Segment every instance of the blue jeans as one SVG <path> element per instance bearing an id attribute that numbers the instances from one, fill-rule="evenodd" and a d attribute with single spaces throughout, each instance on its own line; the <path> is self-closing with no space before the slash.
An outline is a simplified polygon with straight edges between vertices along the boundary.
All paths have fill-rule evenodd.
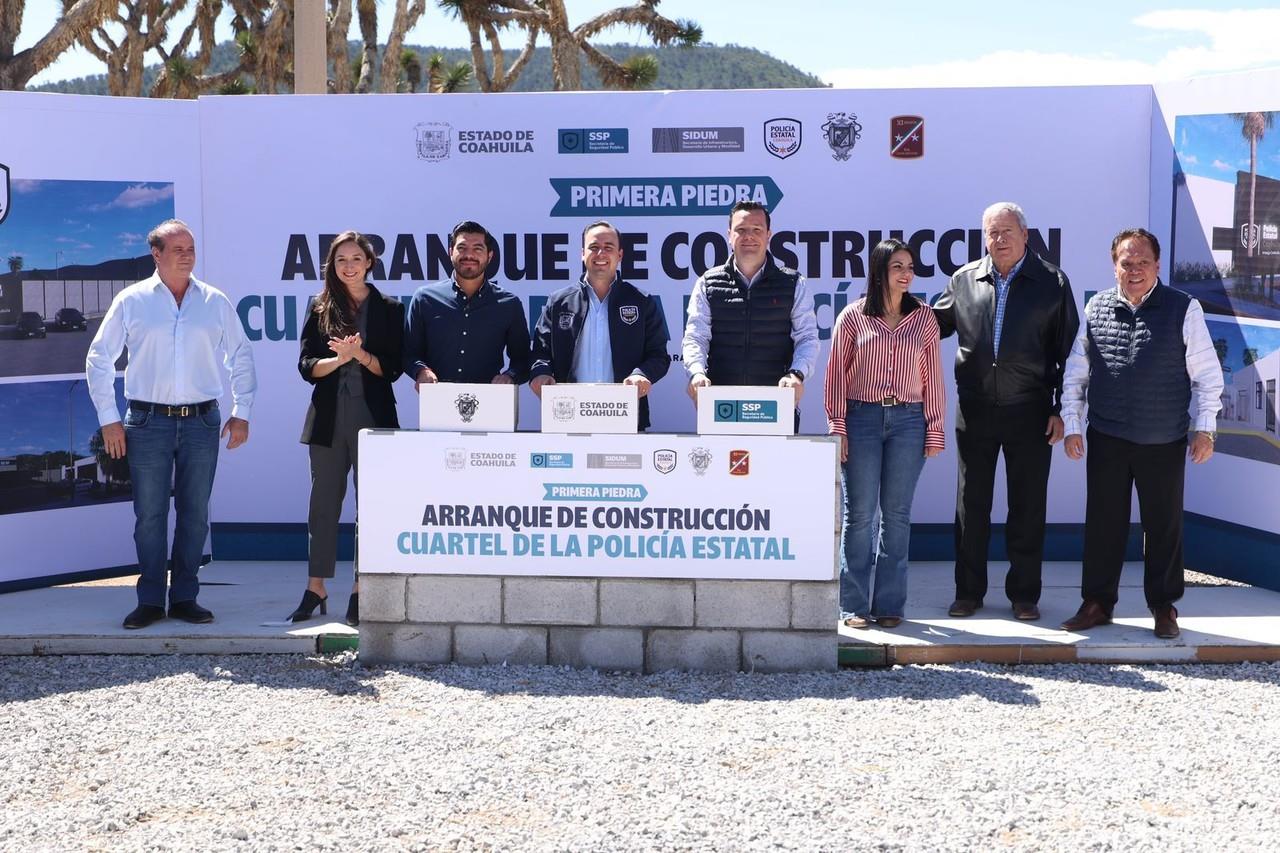
<path id="1" fill-rule="evenodd" d="M 140 571 L 137 589 L 138 604 L 165 607 L 167 587 L 169 603 L 195 601 L 199 591 L 198 570 L 208 530 L 208 507 L 216 467 L 221 416 L 216 406 L 204 414 L 179 418 L 130 408 L 125 416 L 126 454 L 131 477 L 135 523 L 134 536 Z M 176 516 L 171 564 L 167 565 L 168 510 L 172 491 Z"/>
<path id="2" fill-rule="evenodd" d="M 845 512 L 844 517 L 844 565 L 841 578 L 841 608 L 844 613 L 866 617 L 903 617 L 907 592 L 907 571 L 911 508 L 914 490 L 924 462 L 925 428 L 922 403 L 910 403 L 889 407 L 852 400 L 847 403 L 846 424 L 848 451 L 844 469 Z M 875 569 L 874 592 L 872 596 L 872 565 Z"/>

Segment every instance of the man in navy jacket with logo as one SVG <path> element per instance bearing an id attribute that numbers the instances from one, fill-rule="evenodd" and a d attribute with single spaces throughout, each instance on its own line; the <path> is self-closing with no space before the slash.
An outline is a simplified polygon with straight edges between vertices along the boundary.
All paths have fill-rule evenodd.
<path id="1" fill-rule="evenodd" d="M 620 231 L 604 220 L 589 224 L 583 232 L 584 275 L 580 282 L 552 294 L 539 319 L 534 333 L 530 387 L 539 398 L 544 385 L 559 382 L 619 382 L 636 386 L 639 399 L 638 426 L 643 432 L 650 424 L 647 395 L 653 383 L 664 377 L 670 366 L 667 327 L 658 301 L 617 276 L 622 254 Z"/>

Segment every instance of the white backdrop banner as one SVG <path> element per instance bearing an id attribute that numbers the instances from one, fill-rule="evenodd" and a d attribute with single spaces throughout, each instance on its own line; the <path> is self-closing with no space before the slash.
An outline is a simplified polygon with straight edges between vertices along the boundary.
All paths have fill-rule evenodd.
<path id="1" fill-rule="evenodd" d="M 539 575 L 616 577 L 829 580 L 835 578 L 838 482 L 837 443 L 828 439 L 735 436 L 475 434 L 378 430 L 361 433 L 359 563 L 361 573 Z"/>
<path id="2" fill-rule="evenodd" d="M 1081 305 L 1087 293 L 1113 285 L 1108 248 L 1111 236 L 1122 227 L 1147 224 L 1150 86 L 1094 88 L 433 95 L 202 98 L 199 113 L 205 212 L 200 273 L 231 295 L 255 347 L 260 383 L 248 446 L 223 458 L 214 492 L 221 522 L 296 522 L 306 519 L 308 457 L 297 441 L 311 388 L 297 376 L 298 335 L 307 298 L 319 289 L 319 267 L 332 236 L 350 227 L 369 233 L 381 255 L 372 277 L 381 290 L 407 299 L 418 285 L 448 276 L 447 233 L 462 218 L 484 223 L 500 244 L 491 275 L 521 298 L 532 323 L 550 293 L 579 278 L 581 229 L 595 219 L 608 218 L 624 232 L 623 277 L 660 298 L 672 341 L 668 352 L 678 360 L 687 298 L 696 276 L 727 257 L 727 209 L 740 197 L 766 202 L 773 211 L 773 253 L 808 277 L 816 296 L 822 351 L 802 403 L 802 433 L 825 433 L 821 389 L 831 327 L 840 309 L 865 291 L 868 252 L 882 237 L 899 236 L 918 250 L 916 291 L 932 300 L 956 268 L 983 255 L 980 211 L 995 200 L 1014 200 L 1027 210 L 1033 247 L 1068 271 Z M 916 495 L 914 521 L 940 523 L 952 520 L 955 470 L 950 398 L 947 453 L 927 464 Z M 653 432 L 692 432 L 695 416 L 680 363 L 651 392 Z M 1055 461 L 1049 510 L 1052 522 L 1081 522 L 1083 515 L 1083 466 Z M 411 382 L 397 384 L 402 427 L 416 427 L 418 414 Z M 521 428 L 537 428 L 540 410 L 528 389 L 521 389 Z M 942 347 L 949 388 L 955 343 Z"/>

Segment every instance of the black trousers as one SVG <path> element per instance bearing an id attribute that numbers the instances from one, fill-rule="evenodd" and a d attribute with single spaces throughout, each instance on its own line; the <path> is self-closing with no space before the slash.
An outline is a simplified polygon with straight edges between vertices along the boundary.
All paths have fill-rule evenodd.
<path id="1" fill-rule="evenodd" d="M 1005 579 L 1005 593 L 1011 602 L 1039 602 L 1046 516 L 1047 489 L 1052 449 L 1045 433 L 1051 411 L 1047 403 L 997 406 L 961 400 L 957 417 L 958 481 L 954 530 L 956 558 L 955 573 L 956 598 L 982 602 L 988 589 L 987 566 L 995 474 L 999 453 L 1004 453 L 1008 511 L 1006 523 L 1007 556 L 1011 565 Z"/>
<path id="2" fill-rule="evenodd" d="M 1118 592 L 1131 511 L 1131 495 L 1136 485 L 1144 540 L 1144 590 L 1148 608 L 1158 608 L 1178 601 L 1184 593 L 1183 534 L 1183 508 L 1186 438 L 1162 445 L 1138 444 L 1103 434 L 1090 427 L 1087 431 L 1087 501 L 1081 593 L 1084 599 L 1095 601 L 1110 613 L 1118 599 Z"/>

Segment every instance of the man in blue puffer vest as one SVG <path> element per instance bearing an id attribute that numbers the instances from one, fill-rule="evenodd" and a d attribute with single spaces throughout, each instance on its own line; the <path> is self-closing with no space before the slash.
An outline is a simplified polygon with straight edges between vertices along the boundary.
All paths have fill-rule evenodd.
<path id="1" fill-rule="evenodd" d="M 605 220 L 589 224 L 583 232 L 583 254 L 584 274 L 580 282 L 551 294 L 539 319 L 534 333 L 530 387 L 539 398 L 545 385 L 560 382 L 618 382 L 636 386 L 639 398 L 638 429 L 644 431 L 650 424 L 648 394 L 653 383 L 664 377 L 670 366 L 667 344 L 669 335 L 659 302 L 619 277 L 618 270 L 623 254 L 619 230 Z"/>
<path id="2" fill-rule="evenodd" d="M 1061 627 L 1077 632 L 1109 623 L 1115 606 L 1129 527 L 1131 493 L 1136 485 L 1145 540 L 1144 590 L 1157 638 L 1175 638 L 1179 633 L 1175 603 L 1183 595 L 1183 506 L 1185 457 L 1202 464 L 1213 455 L 1217 414 L 1224 385 L 1221 367 L 1198 301 L 1158 281 L 1160 247 L 1155 236 L 1141 227 L 1120 231 L 1110 247 L 1118 286 L 1095 295 L 1086 305 L 1085 319 L 1065 367 L 1062 400 L 1066 455 L 1075 461 L 1086 455 L 1081 420 L 1088 402 L 1087 497 L 1080 610 Z"/>

